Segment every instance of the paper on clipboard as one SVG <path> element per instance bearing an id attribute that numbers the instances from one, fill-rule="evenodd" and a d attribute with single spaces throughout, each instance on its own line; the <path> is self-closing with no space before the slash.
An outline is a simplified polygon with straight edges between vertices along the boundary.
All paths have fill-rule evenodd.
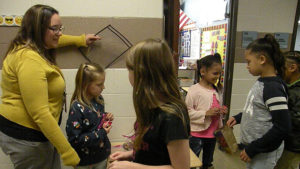
<path id="1" fill-rule="evenodd" d="M 124 54 L 129 50 L 132 45 L 130 41 L 111 25 L 109 25 L 99 31 L 95 34 L 101 37 L 101 39 L 95 42 L 90 46 L 87 48 L 79 48 L 80 52 L 85 58 L 88 62 L 93 62 L 98 64 L 105 68 L 109 67 Z"/>

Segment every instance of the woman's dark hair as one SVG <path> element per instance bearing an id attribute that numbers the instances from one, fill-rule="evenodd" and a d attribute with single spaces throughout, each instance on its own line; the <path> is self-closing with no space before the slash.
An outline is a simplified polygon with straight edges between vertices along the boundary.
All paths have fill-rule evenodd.
<path id="1" fill-rule="evenodd" d="M 197 61 L 197 73 L 198 73 L 200 78 L 201 78 L 201 74 L 200 72 L 201 68 L 210 68 L 214 63 L 221 64 L 222 66 L 222 62 L 221 57 L 219 53 L 215 53 L 214 55 L 208 55 L 198 60 Z M 220 79 L 219 80 L 217 86 L 213 86 L 218 90 L 219 90 L 223 87 L 222 86 Z M 220 77 L 221 79 L 221 76 Z"/>
<path id="2" fill-rule="evenodd" d="M 267 34 L 263 37 L 265 38 L 261 38 L 257 39 L 251 43 L 247 46 L 246 50 L 250 50 L 250 52 L 261 54 L 267 57 L 267 61 L 269 61 L 273 65 L 279 76 L 283 77 L 285 60 L 281 51 L 278 43 L 274 37 L 274 36 L 270 34 Z"/>
<path id="3" fill-rule="evenodd" d="M 54 14 L 58 14 L 58 11 L 50 6 L 37 4 L 28 9 L 25 14 L 22 20 L 21 26 L 16 36 L 12 41 L 10 44 L 5 56 L 9 53 L 18 48 L 16 47 L 22 46 L 23 47 L 17 49 L 28 48 L 30 48 L 36 51 L 42 56 L 49 61 L 54 64 L 56 63 L 55 58 L 55 54 L 54 49 L 46 49 L 46 45 L 44 41 L 45 39 L 46 32 L 50 25 L 51 19 L 51 18 Z"/>

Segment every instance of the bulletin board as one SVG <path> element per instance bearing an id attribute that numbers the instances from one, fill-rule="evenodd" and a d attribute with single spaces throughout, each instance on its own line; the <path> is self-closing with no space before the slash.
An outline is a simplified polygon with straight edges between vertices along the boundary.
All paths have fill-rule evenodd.
<path id="1" fill-rule="evenodd" d="M 225 24 L 216 25 L 202 28 L 200 53 L 200 56 L 201 58 L 211 54 L 218 53 L 221 55 L 223 72 L 222 71 L 221 81 L 222 85 L 224 81 L 224 72 L 226 55 L 227 39 L 227 23 L 223 23 Z"/>

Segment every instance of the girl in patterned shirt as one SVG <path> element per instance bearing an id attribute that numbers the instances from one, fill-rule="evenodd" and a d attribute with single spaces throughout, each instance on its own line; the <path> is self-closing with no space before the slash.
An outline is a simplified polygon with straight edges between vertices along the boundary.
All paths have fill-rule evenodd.
<path id="1" fill-rule="evenodd" d="M 76 76 L 76 87 L 72 97 L 68 120 L 67 121 L 66 130 L 69 141 L 80 157 L 80 162 L 76 169 L 106 169 L 106 160 L 111 151 L 111 145 L 107 135 L 111 128 L 111 122 L 114 116 L 110 113 L 106 113 L 104 107 L 104 101 L 101 95 L 104 88 L 105 73 L 102 67 L 94 63 L 87 63 L 85 64 L 81 64 Z"/>

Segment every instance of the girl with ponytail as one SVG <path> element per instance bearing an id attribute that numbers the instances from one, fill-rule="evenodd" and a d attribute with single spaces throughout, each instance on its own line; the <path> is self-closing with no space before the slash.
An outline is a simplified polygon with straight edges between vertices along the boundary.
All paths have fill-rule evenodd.
<path id="1" fill-rule="evenodd" d="M 104 89 L 105 74 L 104 70 L 100 65 L 93 63 L 82 63 L 79 68 L 76 77 L 75 85 L 75 90 L 72 97 L 69 114 L 66 125 L 66 131 L 69 141 L 80 157 L 80 163 L 73 168 L 78 169 L 106 169 L 107 165 L 107 158 L 111 152 L 111 145 L 107 135 L 110 131 L 113 118 L 112 113 L 105 112 L 104 104 L 104 100 L 101 94 Z"/>
<path id="2" fill-rule="evenodd" d="M 226 124 L 231 127 L 238 123 L 241 123 L 241 142 L 244 146 L 244 149 L 240 155 L 241 160 L 247 162 L 247 169 L 258 169 L 262 168 L 267 169 L 273 169 L 283 151 L 283 140 L 290 130 L 290 119 L 288 111 L 287 98 L 287 87 L 281 78 L 284 72 L 284 58 L 280 50 L 279 44 L 271 34 L 267 34 L 264 38 L 257 39 L 248 45 L 245 52 L 245 58 L 247 62 L 247 68 L 252 76 L 260 76 L 251 89 L 248 95 L 245 106 L 242 112 L 230 118 Z"/>
<path id="3" fill-rule="evenodd" d="M 190 87 L 186 97 L 186 102 L 190 119 L 191 125 L 191 137 L 189 141 L 190 147 L 198 157 L 203 148 L 203 159 L 202 157 L 203 165 L 202 169 L 212 169 L 213 156 L 216 143 L 216 139 L 214 133 L 218 128 L 222 127 L 222 115 L 226 113 L 228 108 L 220 106 L 221 102 L 220 92 L 223 90 L 220 84 L 220 79 L 222 71 L 222 64 L 221 57 L 217 52 L 213 55 L 208 55 L 197 61 L 197 70 L 199 74 L 200 78 L 200 82 Z"/>

